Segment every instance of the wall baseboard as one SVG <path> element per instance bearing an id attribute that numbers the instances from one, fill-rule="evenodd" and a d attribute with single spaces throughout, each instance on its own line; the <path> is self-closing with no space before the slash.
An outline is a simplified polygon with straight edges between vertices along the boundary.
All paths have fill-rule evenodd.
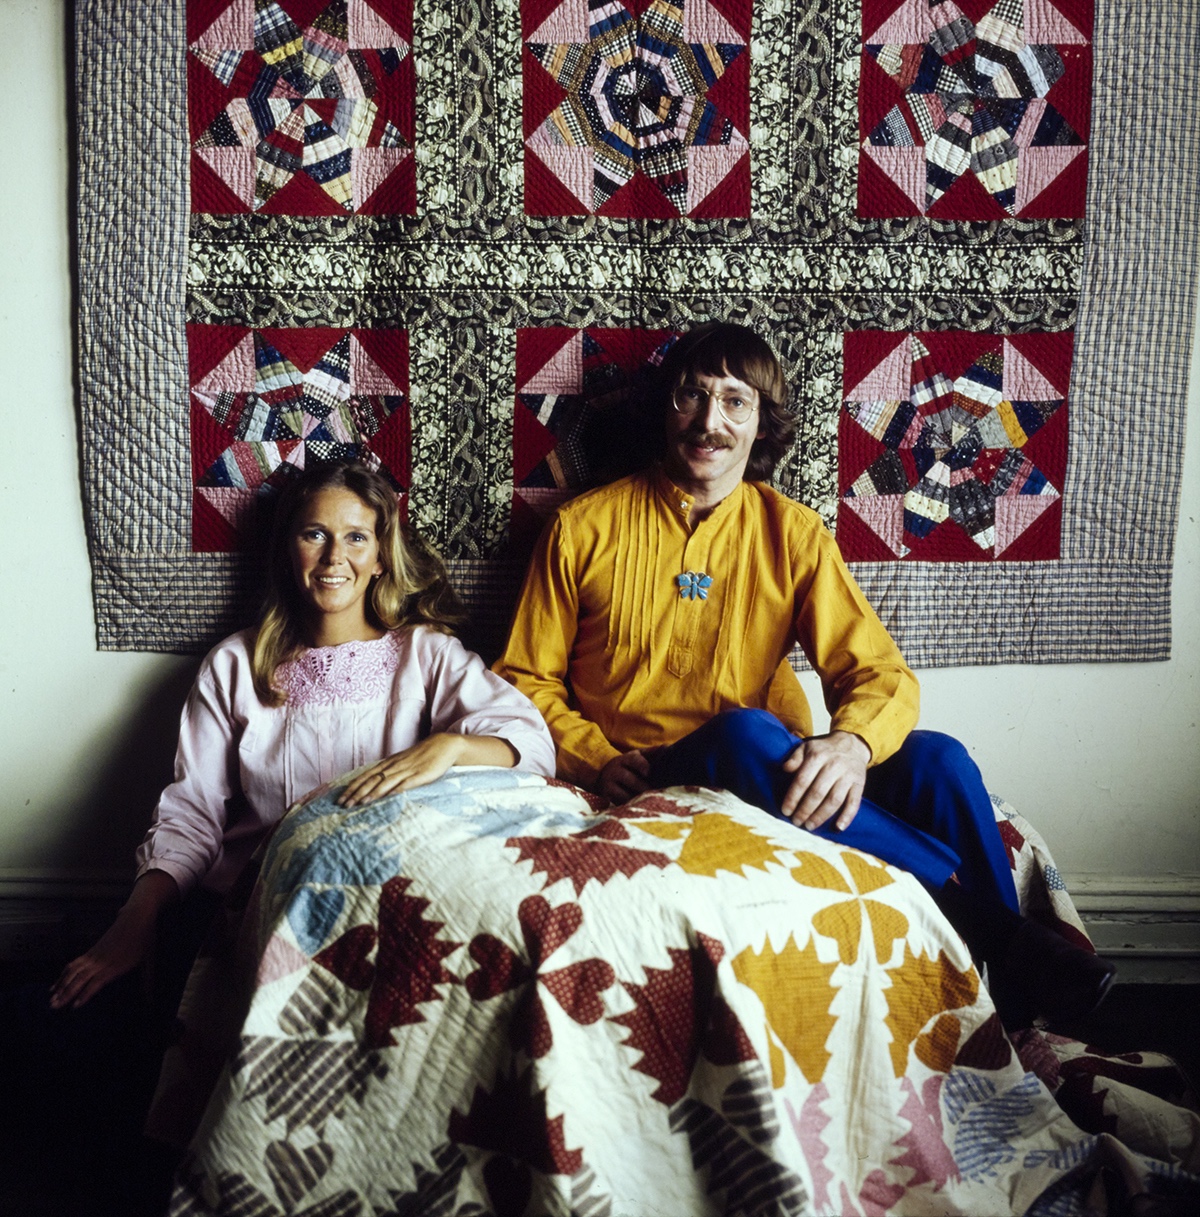
<path id="1" fill-rule="evenodd" d="M 1128 876 L 1076 873 L 1068 873 L 1063 878 L 1098 952 L 1117 964 L 1120 983 L 1200 983 L 1200 875 Z"/>
<path id="2" fill-rule="evenodd" d="M 1200 983 L 1200 875 L 1123 876 L 1078 873 L 1066 875 L 1067 886 L 1099 953 L 1117 963 L 1120 983 Z M 130 875 L 113 871 L 0 869 L 0 961 L 61 959 L 88 946 L 103 931 L 129 891 Z"/>
<path id="3" fill-rule="evenodd" d="M 132 878 L 128 873 L 89 870 L 0 868 L 0 962 L 36 962 L 65 960 L 87 948 L 99 937 L 127 896 Z"/>

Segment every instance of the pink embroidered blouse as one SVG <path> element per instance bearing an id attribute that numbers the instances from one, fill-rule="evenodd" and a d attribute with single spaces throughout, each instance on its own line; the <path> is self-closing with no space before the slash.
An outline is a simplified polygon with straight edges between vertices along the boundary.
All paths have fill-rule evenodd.
<path id="1" fill-rule="evenodd" d="M 287 701 L 280 707 L 263 706 L 253 688 L 251 668 L 254 629 L 245 630 L 221 642 L 204 660 L 183 711 L 173 782 L 161 795 L 150 829 L 137 852 L 138 876 L 150 869 L 165 870 L 185 893 L 197 882 L 220 893 L 227 890 L 268 830 L 293 802 L 317 786 L 348 771 L 405 749 L 435 731 L 501 737 L 518 752 L 518 768 L 551 777 L 555 771 L 554 747 L 541 716 L 528 699 L 485 667 L 480 658 L 451 636 L 422 626 L 392 632 L 377 640 L 310 649 L 278 669 L 276 679 L 287 691 Z"/>

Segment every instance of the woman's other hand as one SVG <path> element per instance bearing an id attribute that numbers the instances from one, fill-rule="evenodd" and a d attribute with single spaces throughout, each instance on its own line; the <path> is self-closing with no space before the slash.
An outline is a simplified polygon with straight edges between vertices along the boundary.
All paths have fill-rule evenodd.
<path id="1" fill-rule="evenodd" d="M 340 807 L 356 807 L 388 795 L 428 784 L 438 779 L 453 765 L 487 765 L 510 768 L 520 759 L 515 749 L 506 741 L 497 737 L 438 733 L 430 736 L 411 747 L 381 760 L 352 779 L 336 800 Z"/>
<path id="2" fill-rule="evenodd" d="M 151 870 L 142 875 L 135 884 L 129 899 L 119 912 L 113 924 L 90 950 L 68 963 L 52 987 L 50 997 L 51 1009 L 76 1008 L 83 1005 L 112 981 L 136 968 L 149 957 L 154 945 L 157 919 L 162 909 L 178 898 L 178 889 L 174 879 L 163 870 Z"/>

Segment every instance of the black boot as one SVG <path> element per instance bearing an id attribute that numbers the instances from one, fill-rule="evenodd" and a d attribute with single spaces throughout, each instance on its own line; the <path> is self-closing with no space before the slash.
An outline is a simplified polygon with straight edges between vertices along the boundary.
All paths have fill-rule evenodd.
<path id="1" fill-rule="evenodd" d="M 1088 1017 L 1108 994 L 1116 967 L 1039 923 L 1026 918 L 994 899 L 965 891 L 952 880 L 933 896 L 943 913 L 962 936 L 977 963 L 987 964 L 988 988 L 1004 1025 L 1010 1031 L 1029 1026 L 1039 1016 L 1056 1023 L 1067 1023 Z"/>
<path id="2" fill-rule="evenodd" d="M 1084 1020 L 1096 1011 L 1110 990 L 1117 972 L 1112 963 L 1071 943 L 1044 925 L 1025 918 L 995 968 L 995 976 L 989 968 L 989 986 L 1003 1022 L 1010 1029 L 1031 1024 L 1034 1017 L 1041 1016 L 1053 1024 L 1068 1024 Z"/>

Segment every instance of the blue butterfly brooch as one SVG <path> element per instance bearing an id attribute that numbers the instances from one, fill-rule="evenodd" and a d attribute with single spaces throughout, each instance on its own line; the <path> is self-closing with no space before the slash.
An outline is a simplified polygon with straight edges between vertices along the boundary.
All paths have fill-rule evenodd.
<path id="1" fill-rule="evenodd" d="M 708 592 L 713 583 L 713 578 L 705 573 L 688 571 L 675 576 L 675 581 L 680 593 L 681 598 L 707 600 Z"/>

